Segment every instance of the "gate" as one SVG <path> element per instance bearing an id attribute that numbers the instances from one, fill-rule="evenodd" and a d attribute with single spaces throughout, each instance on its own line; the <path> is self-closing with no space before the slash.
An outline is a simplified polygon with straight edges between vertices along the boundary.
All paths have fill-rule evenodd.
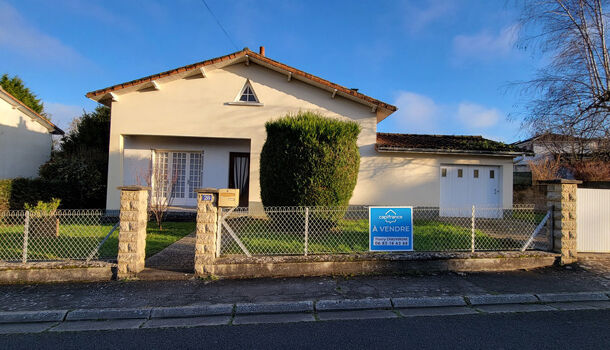
<path id="1" fill-rule="evenodd" d="M 610 253 L 610 189 L 589 189 L 579 188 L 577 191 L 577 250 L 580 252 L 594 252 L 598 253 L 603 252 Z"/>

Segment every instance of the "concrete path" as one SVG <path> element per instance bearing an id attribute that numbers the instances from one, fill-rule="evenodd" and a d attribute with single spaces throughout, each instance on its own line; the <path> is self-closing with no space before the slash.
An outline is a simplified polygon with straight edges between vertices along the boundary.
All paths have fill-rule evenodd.
<path id="1" fill-rule="evenodd" d="M 610 291 L 603 292 L 516 294 L 489 295 L 491 294 L 437 297 L 381 298 L 330 300 L 312 300 L 288 302 L 248 303 L 195 305 L 180 307 L 156 307 L 113 309 L 91 309 L 32 311 L 0 312 L 0 334 L 53 332 L 182 327 L 308 322 L 340 320 L 361 320 L 434 316 L 453 316 L 457 315 L 587 310 L 610 310 Z"/>
<path id="2" fill-rule="evenodd" d="M 147 268 L 162 270 L 181 272 L 192 273 L 194 269 L 195 241 L 195 232 L 193 232 L 177 241 L 158 253 L 147 259 L 146 258 L 145 264 Z"/>

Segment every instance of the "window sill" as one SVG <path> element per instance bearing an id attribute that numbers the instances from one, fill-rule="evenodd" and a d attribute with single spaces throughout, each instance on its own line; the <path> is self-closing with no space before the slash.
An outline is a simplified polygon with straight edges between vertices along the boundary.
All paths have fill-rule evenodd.
<path id="1" fill-rule="evenodd" d="M 248 106 L 253 106 L 260 107 L 264 106 L 264 104 L 256 102 L 247 102 L 237 101 L 235 102 L 226 102 L 225 105 L 229 105 Z"/>

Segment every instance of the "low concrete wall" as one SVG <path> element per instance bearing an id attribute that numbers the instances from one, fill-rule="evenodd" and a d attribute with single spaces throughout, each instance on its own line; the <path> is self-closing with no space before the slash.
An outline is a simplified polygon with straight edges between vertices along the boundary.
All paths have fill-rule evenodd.
<path id="1" fill-rule="evenodd" d="M 28 263 L 24 264 L 18 263 L 14 264 L 8 263 L 4 263 L 0 265 L 0 284 L 39 283 L 74 282 L 85 282 L 108 281 L 113 279 L 113 271 L 116 267 L 115 264 L 100 262 L 42 262 L 38 263 Z"/>
<path id="2" fill-rule="evenodd" d="M 267 257 L 224 257 L 215 259 L 214 275 L 223 278 L 287 277 L 308 276 L 378 274 L 386 274 L 451 271 L 462 272 L 511 271 L 515 270 L 530 269 L 552 266 L 556 261 L 559 255 L 554 253 L 532 251 L 524 252 L 455 253 L 430 253 L 331 255 Z"/>

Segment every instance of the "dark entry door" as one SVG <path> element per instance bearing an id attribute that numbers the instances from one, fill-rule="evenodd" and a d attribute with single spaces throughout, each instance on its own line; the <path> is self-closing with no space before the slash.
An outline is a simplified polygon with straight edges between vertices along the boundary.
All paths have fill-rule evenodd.
<path id="1" fill-rule="evenodd" d="M 238 188 L 240 193 L 239 204 L 240 207 L 247 207 L 249 199 L 248 193 L 249 191 L 249 175 L 250 157 L 249 153 L 230 152 L 229 179 L 229 188 Z"/>

